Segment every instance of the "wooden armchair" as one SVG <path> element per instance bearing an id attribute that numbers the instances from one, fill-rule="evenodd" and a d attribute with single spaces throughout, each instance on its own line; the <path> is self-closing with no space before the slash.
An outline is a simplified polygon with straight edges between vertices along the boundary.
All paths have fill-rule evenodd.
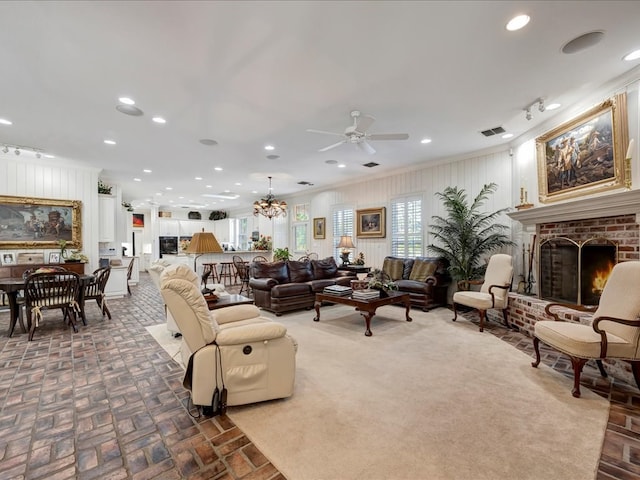
<path id="1" fill-rule="evenodd" d="M 640 261 L 629 261 L 615 265 L 603 290 L 598 308 L 556 303 L 547 305 L 544 311 L 555 319 L 539 321 L 535 324 L 533 344 L 537 360 L 531 364 L 535 369 L 540 363 L 539 343 L 541 342 L 569 356 L 574 370 L 574 385 L 572 391 L 573 397 L 580 397 L 580 378 L 583 367 L 588 360 L 595 360 L 602 376 L 607 377 L 601 359 L 614 358 L 630 362 L 636 383 L 640 389 L 640 296 L 637 291 L 640 284 Z M 557 313 L 552 311 L 558 307 L 570 308 L 577 311 L 590 312 L 595 309 L 592 325 L 587 325 L 561 321 Z"/>

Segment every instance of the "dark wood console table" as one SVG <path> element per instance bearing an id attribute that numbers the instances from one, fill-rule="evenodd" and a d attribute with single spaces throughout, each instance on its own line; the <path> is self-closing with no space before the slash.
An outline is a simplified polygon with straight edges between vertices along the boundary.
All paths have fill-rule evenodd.
<path id="1" fill-rule="evenodd" d="M 85 273 L 85 264 L 80 262 L 68 262 L 70 263 L 50 264 L 21 264 L 0 266 L 0 278 L 12 278 L 21 277 L 26 270 L 35 270 L 39 268 L 44 268 L 58 266 L 65 268 L 67 270 L 77 273 L 81 275 Z"/>

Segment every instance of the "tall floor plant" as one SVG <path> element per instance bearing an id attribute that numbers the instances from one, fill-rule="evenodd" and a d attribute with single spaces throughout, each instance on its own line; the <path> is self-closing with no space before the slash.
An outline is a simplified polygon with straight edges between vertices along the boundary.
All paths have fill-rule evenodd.
<path id="1" fill-rule="evenodd" d="M 495 193 L 497 187 L 496 183 L 485 184 L 470 204 L 468 200 L 466 191 L 457 187 L 449 187 L 435 194 L 442 201 L 448 216 L 433 216 L 429 232 L 437 242 L 427 247 L 430 252 L 448 259 L 450 263 L 449 271 L 453 278 L 458 281 L 459 288 L 466 288 L 466 281 L 482 278 L 487 265 L 483 262 L 484 257 L 493 252 L 507 246 L 515 245 L 507 235 L 509 227 L 497 222 L 498 217 L 510 209 L 503 208 L 488 214 L 480 210 L 491 194 Z"/>

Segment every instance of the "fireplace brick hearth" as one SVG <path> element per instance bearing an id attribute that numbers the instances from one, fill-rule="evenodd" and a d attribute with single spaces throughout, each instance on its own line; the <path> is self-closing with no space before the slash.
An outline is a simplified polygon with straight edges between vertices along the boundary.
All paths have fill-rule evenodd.
<path id="1" fill-rule="evenodd" d="M 520 222 L 523 227 L 523 236 L 535 234 L 538 241 L 555 237 L 566 237 L 578 242 L 584 242 L 593 238 L 605 238 L 618 244 L 618 262 L 640 260 L 640 190 L 632 190 L 599 197 L 534 208 L 509 214 L 512 219 Z M 538 297 L 510 292 L 509 298 L 508 312 L 510 323 L 528 336 L 533 336 L 534 326 L 538 320 L 553 320 L 543 312 L 549 302 Z M 622 361 L 608 360 L 604 363 L 609 374 L 631 384 L 635 384 L 629 363 Z M 592 315 L 565 309 L 560 311 L 560 318 L 566 321 L 590 324 Z M 491 310 L 486 313 L 490 320 L 502 323 L 502 312 Z M 532 290 L 537 293 L 537 284 Z M 536 267 L 538 258 L 536 254 Z"/>

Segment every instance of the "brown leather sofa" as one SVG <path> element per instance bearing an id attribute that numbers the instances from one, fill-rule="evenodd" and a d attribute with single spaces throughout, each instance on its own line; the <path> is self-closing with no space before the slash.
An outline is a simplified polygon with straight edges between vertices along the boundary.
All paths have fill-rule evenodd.
<path id="1" fill-rule="evenodd" d="M 287 311 L 313 307 L 316 293 L 321 293 L 326 286 L 337 284 L 346 286 L 350 286 L 350 281 L 357 278 L 355 274 L 351 272 L 339 271 L 334 258 L 330 257 L 320 260 L 302 261 L 252 262 L 250 266 L 250 274 L 249 285 L 253 293 L 255 305 L 273 312 L 277 315 Z"/>
<path id="2" fill-rule="evenodd" d="M 422 308 L 423 312 L 433 308 L 447 305 L 447 292 L 451 282 L 451 278 L 448 272 L 449 262 L 444 258 L 427 257 L 405 258 L 388 256 L 384 259 L 382 271 L 388 275 L 397 285 L 399 291 L 410 294 L 412 305 Z"/>

